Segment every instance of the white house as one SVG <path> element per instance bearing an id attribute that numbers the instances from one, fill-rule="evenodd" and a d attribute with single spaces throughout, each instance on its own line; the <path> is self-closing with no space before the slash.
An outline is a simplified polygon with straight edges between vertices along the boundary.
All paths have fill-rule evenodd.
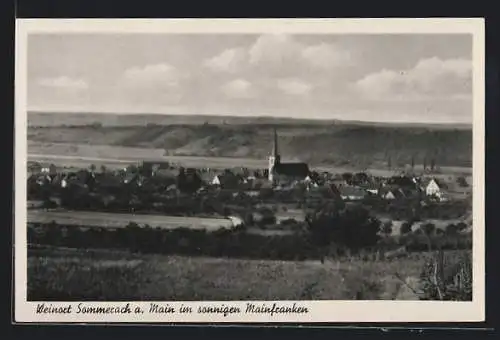
<path id="1" fill-rule="evenodd" d="M 220 179 L 218 175 L 216 175 L 211 182 L 212 185 L 220 185 L 221 183 Z"/>
<path id="2" fill-rule="evenodd" d="M 443 193 L 442 188 L 443 190 L 443 185 L 434 179 L 431 179 L 425 183 L 423 189 L 424 189 L 427 196 L 435 197 L 441 200 L 443 197 Z"/>
<path id="3" fill-rule="evenodd" d="M 383 198 L 387 200 L 394 200 L 396 198 L 392 191 L 388 191 L 382 195 Z"/>
<path id="4" fill-rule="evenodd" d="M 49 164 L 51 165 L 43 165 L 40 170 L 41 170 L 42 173 L 45 173 L 53 175 L 57 173 L 57 167 L 53 164 Z"/>

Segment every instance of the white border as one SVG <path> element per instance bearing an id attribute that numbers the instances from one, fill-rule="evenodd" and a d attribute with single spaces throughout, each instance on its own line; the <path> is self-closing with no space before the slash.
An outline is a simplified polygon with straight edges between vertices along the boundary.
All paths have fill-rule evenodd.
<path id="1" fill-rule="evenodd" d="M 59 323 L 78 322 L 176 322 L 180 323 L 189 322 L 203 323 L 234 322 L 245 323 L 260 322 L 484 322 L 485 314 L 484 189 L 484 158 L 485 64 L 484 18 L 447 19 L 216 19 L 179 19 L 173 20 L 153 19 L 17 19 L 16 25 L 15 130 L 15 247 L 15 322 L 55 322 Z M 35 313 L 36 303 L 26 301 L 27 287 L 26 215 L 27 109 L 26 95 L 27 87 L 27 35 L 34 33 L 272 33 L 310 33 L 318 34 L 379 33 L 470 33 L 473 37 L 473 64 L 474 68 L 473 85 L 473 188 L 473 220 L 474 224 L 473 243 L 473 302 L 378 301 L 297 301 L 302 306 L 306 306 L 310 312 L 306 314 L 288 315 L 276 314 L 272 317 L 267 314 L 231 314 L 226 317 L 212 314 L 177 314 L 163 316 L 147 314 L 139 317 L 133 314 L 123 315 L 63 315 L 59 314 L 39 315 Z M 176 307 L 185 304 L 194 307 L 212 304 L 209 302 L 174 302 L 169 304 Z M 226 302 L 219 303 L 244 308 L 246 301 Z M 93 306 L 123 305 L 123 303 L 101 302 Z M 148 307 L 150 302 L 138 302 L 133 304 Z M 68 305 L 64 302 L 57 302 L 52 305 Z M 290 304 L 282 300 L 281 304 Z"/>

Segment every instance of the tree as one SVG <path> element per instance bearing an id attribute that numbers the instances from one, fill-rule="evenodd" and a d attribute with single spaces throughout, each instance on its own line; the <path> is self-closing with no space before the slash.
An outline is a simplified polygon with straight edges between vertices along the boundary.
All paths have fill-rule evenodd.
<path id="1" fill-rule="evenodd" d="M 403 234 L 407 234 L 411 232 L 412 230 L 412 223 L 410 222 L 404 222 L 401 226 L 400 233 Z"/>
<path id="2" fill-rule="evenodd" d="M 422 225 L 422 229 L 426 235 L 430 236 L 434 232 L 436 228 L 434 224 L 432 223 L 424 223 L 426 224 Z"/>
<path id="3" fill-rule="evenodd" d="M 359 205 L 353 208 L 340 210 L 338 205 L 328 205 L 319 209 L 306 217 L 309 233 L 311 243 L 320 249 L 319 250 L 322 263 L 329 247 L 333 244 L 353 251 L 357 251 L 363 248 L 370 247 L 374 245 L 378 242 L 379 238 L 378 234 L 380 230 L 381 223 L 378 219 L 371 217 L 369 211 Z"/>
<path id="4" fill-rule="evenodd" d="M 459 232 L 463 232 L 466 228 L 467 230 L 467 224 L 463 222 L 459 222 L 457 225 L 457 229 Z"/>
<path id="5" fill-rule="evenodd" d="M 383 234 L 387 237 L 391 235 L 393 229 L 393 225 L 391 221 L 386 221 L 382 226 L 382 230 L 381 230 Z"/>
<path id="6" fill-rule="evenodd" d="M 433 171 L 435 170 L 436 162 L 435 163 L 435 158 L 432 158 L 431 161 L 430 166 L 430 170 Z"/>
<path id="7" fill-rule="evenodd" d="M 448 225 L 447 226 L 445 229 L 445 233 L 448 235 L 453 236 L 457 234 L 458 232 L 458 226 L 452 223 Z"/>
<path id="8" fill-rule="evenodd" d="M 431 237 L 433 233 L 434 233 L 436 228 L 434 224 L 430 223 L 427 223 L 421 226 L 422 229 L 427 238 L 428 244 L 428 250 L 431 251 L 432 249 Z"/>
<path id="9" fill-rule="evenodd" d="M 348 172 L 342 174 L 342 179 L 349 184 L 352 182 L 353 178 L 353 174 Z"/>
<path id="10" fill-rule="evenodd" d="M 106 173 L 107 169 L 105 165 L 101 165 L 100 169 L 102 173 Z"/>
<path id="11" fill-rule="evenodd" d="M 464 176 L 461 176 L 457 177 L 457 182 L 460 187 L 468 187 L 469 185 L 465 177 Z"/>
<path id="12" fill-rule="evenodd" d="M 91 164 L 90 167 L 91 172 L 95 172 L 96 168 L 96 165 L 95 164 Z"/>

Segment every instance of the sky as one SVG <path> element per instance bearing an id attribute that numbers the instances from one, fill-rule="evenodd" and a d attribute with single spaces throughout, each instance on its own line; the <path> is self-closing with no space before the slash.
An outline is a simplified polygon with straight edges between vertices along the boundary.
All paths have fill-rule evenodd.
<path id="1" fill-rule="evenodd" d="M 472 123 L 472 36 L 463 34 L 378 34 L 319 34 L 315 35 L 251 34 L 59 34 L 31 34 L 28 39 L 28 109 L 42 111 L 225 115 L 242 116 L 275 116 L 280 117 L 397 122 Z"/>

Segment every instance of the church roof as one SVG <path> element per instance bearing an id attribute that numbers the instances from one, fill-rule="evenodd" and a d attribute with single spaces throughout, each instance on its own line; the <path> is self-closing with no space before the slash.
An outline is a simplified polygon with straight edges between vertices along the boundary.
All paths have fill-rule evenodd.
<path id="1" fill-rule="evenodd" d="M 308 165 L 305 163 L 280 163 L 275 165 L 274 170 L 276 174 L 281 175 L 293 177 L 302 177 L 304 178 L 308 176 L 310 172 L 309 169 Z"/>

